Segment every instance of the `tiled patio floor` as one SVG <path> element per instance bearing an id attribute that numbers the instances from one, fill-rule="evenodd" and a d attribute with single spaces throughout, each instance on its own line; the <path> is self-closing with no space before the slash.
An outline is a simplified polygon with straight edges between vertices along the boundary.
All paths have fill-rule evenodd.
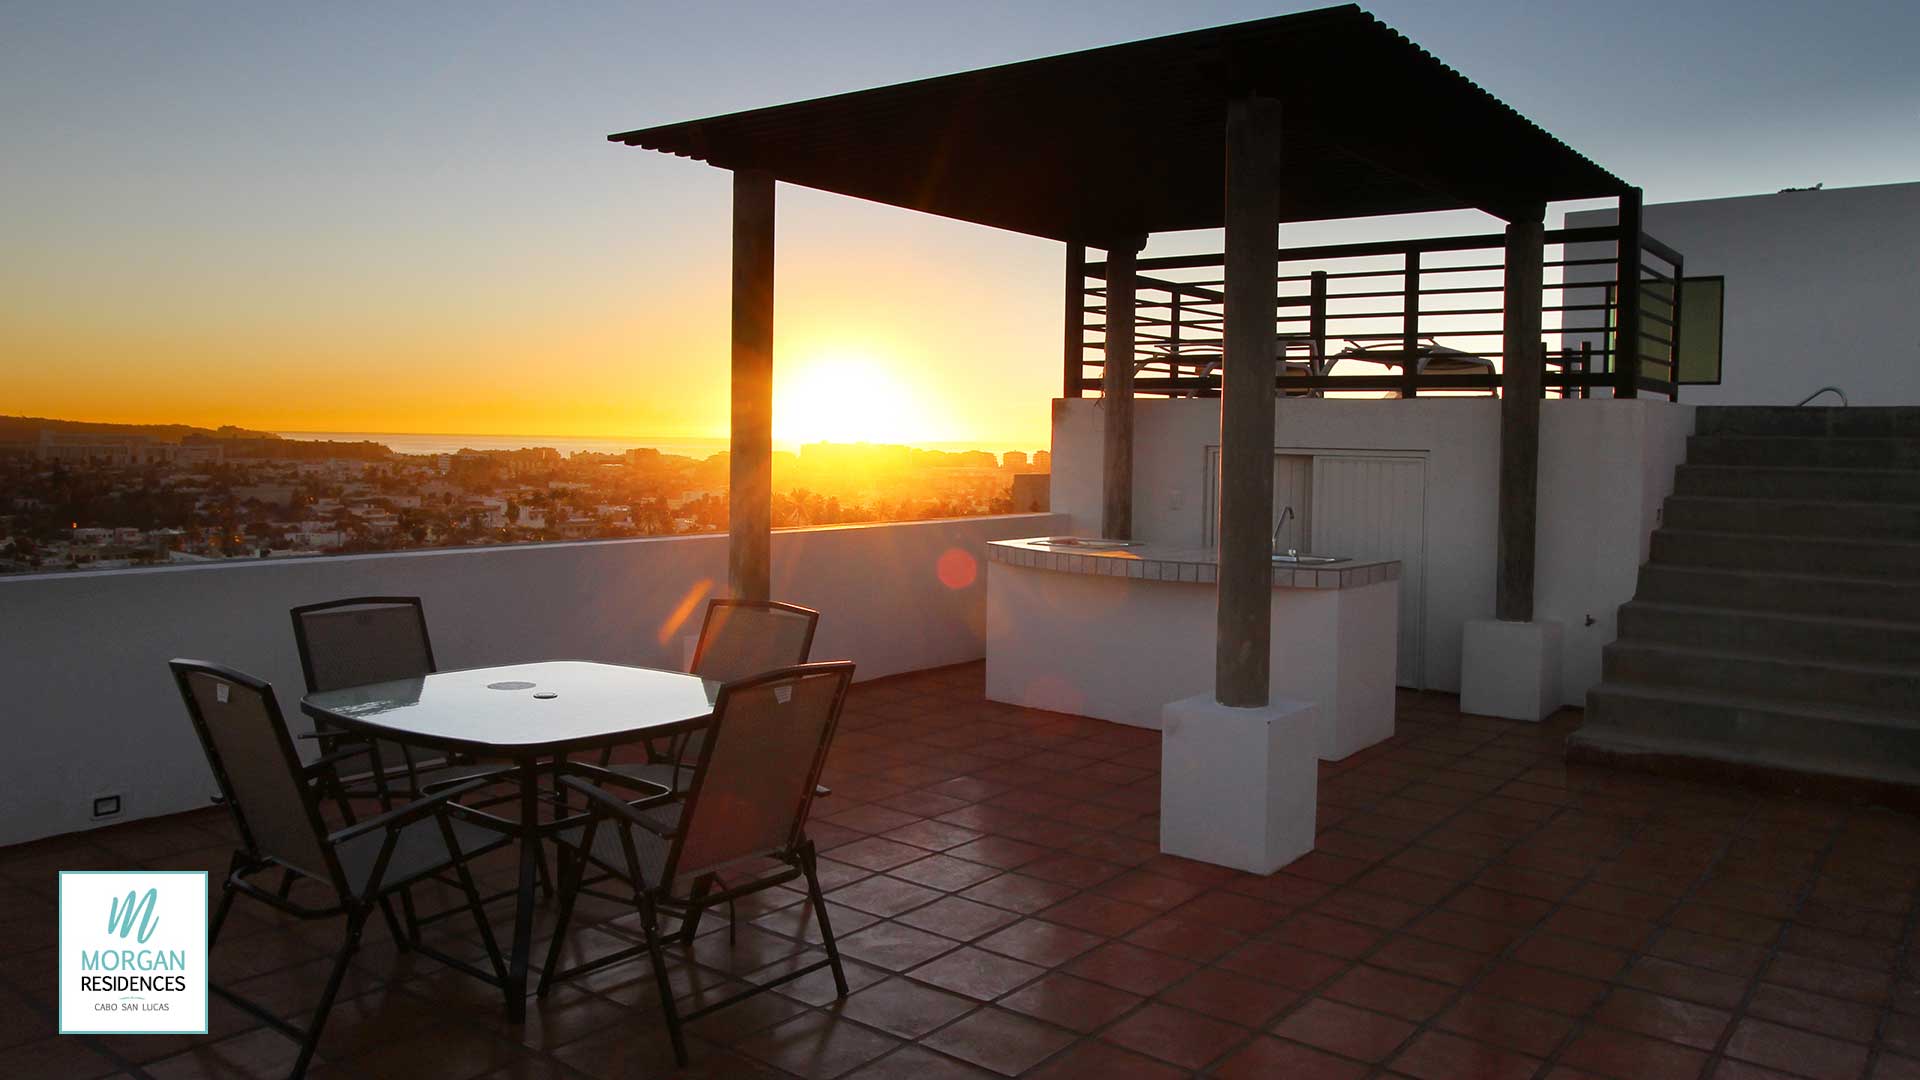
<path id="1" fill-rule="evenodd" d="M 1417 1077 L 1613 1078 L 1920 1077 L 1920 953 L 1913 940 L 1920 822 L 1894 814 L 1563 766 L 1558 749 L 1573 714 L 1539 727 L 1461 716 L 1452 697 L 1405 694 L 1393 742 L 1322 771 L 1319 849 L 1271 878 L 1247 877 L 1156 853 L 1156 734 L 987 703 L 978 664 L 856 688 L 814 827 L 855 994 L 838 1004 L 821 974 L 696 1023 L 692 1075 L 850 1077 Z M 535 1005 L 526 1026 L 508 1027 L 492 990 L 376 939 L 359 960 L 323 1043 L 314 1077 L 640 1077 L 674 1072 L 644 967 L 622 964 Z M 219 1003 L 209 1037 L 53 1038 L 53 870 L 95 867 L 224 867 L 226 823 L 198 814 L 0 851 L 0 1077 L 275 1075 L 292 1060 L 292 1044 Z M 781 891 L 746 912 L 732 948 L 719 918 L 675 964 L 682 989 L 720 990 L 787 965 L 806 947 L 799 893 Z M 334 925 L 286 931 L 258 916 L 236 922 L 215 967 L 293 1016 L 314 997 Z M 578 941 L 583 954 L 624 943 L 632 917 L 601 904 Z M 503 886 L 507 864 L 495 858 L 485 876 Z"/>

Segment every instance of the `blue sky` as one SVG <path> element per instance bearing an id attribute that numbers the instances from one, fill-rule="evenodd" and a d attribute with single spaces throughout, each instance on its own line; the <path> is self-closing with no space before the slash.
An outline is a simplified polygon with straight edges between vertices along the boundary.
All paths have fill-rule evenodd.
<path id="1" fill-rule="evenodd" d="M 15 2 L 0 4 L 0 285 L 12 299 L 0 321 L 0 353 L 66 364 L 109 355 L 102 383 L 140 385 L 132 354 L 147 348 L 163 367 L 200 355 L 216 378 L 284 365 L 337 365 L 330 415 L 300 388 L 312 424 L 340 428 L 385 396 L 424 410 L 419 390 L 364 385 L 398 362 L 443 380 L 463 356 L 510 376 L 517 356 L 594 379 L 611 364 L 664 364 L 633 341 L 647 335 L 703 362 L 724 355 L 725 176 L 697 164 L 604 143 L 609 132 L 1282 13 L 1291 7 L 1237 2 L 705 4 L 282 4 Z M 1756 193 L 1819 182 L 1834 187 L 1920 179 L 1920 3 L 1531 3 L 1483 2 L 1376 2 L 1369 10 L 1658 201 Z M 996 314 L 936 329 L 1022 339 L 979 365 L 1043 423 L 1054 339 L 1036 327 L 1056 315 L 1057 246 L 824 196 L 789 192 L 782 200 L 782 260 L 813 271 L 805 284 L 782 279 L 782 310 L 853 317 L 866 278 L 899 265 L 968 267 L 973 299 Z M 655 416 L 636 404 L 626 414 L 528 410 L 526 421 L 623 432 Z M 704 418 L 720 407 L 720 385 L 704 375 L 687 389 L 688 408 Z M 281 384 L 267 383 L 202 411 L 239 414 Z M 75 398 L 45 379 L 27 386 L 29 403 Z M 471 342 L 476 321 L 489 340 L 519 349 L 496 356 Z M 100 411 L 130 417 L 139 411 L 102 390 Z M 580 336 L 583 324 L 621 329 L 604 339 Z M 918 363 L 962 363 L 934 349 Z"/>

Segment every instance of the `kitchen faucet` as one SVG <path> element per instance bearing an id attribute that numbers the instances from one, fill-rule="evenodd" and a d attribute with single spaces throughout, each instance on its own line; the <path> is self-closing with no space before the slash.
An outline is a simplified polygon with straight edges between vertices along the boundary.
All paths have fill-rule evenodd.
<path id="1" fill-rule="evenodd" d="M 1273 532 L 1271 546 L 1274 553 L 1280 553 L 1278 548 L 1280 532 L 1294 515 L 1294 511 L 1290 504 L 1283 508 Z M 1295 550 L 1289 549 L 1286 554 L 1293 554 Z"/>

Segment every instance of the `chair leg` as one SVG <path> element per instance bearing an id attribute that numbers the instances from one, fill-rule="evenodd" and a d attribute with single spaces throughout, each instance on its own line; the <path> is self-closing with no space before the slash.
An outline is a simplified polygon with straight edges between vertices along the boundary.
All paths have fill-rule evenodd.
<path id="1" fill-rule="evenodd" d="M 292 869 L 284 870 L 277 894 L 280 898 L 285 899 L 289 897 L 296 880 L 296 874 Z"/>
<path id="2" fill-rule="evenodd" d="M 465 861 L 465 855 L 454 859 L 453 865 L 470 910 L 474 917 L 494 973 L 504 987 L 507 980 L 507 969 L 486 914 L 483 901 Z M 443 819 L 443 825 L 450 845 L 454 842 L 451 831 Z"/>
<path id="3" fill-rule="evenodd" d="M 707 874 L 696 879 L 691 889 L 682 920 L 682 925 L 675 935 L 681 942 L 690 944 L 694 940 L 704 908 L 701 902 L 712 889 L 715 882 L 714 874 Z"/>
<path id="4" fill-rule="evenodd" d="M 820 927 L 824 945 L 839 997 L 844 998 L 850 993 L 843 966 L 817 875 L 817 861 L 815 849 L 809 840 L 800 850 L 802 868 L 808 887 L 809 899 Z"/>
<path id="5" fill-rule="evenodd" d="M 382 897 L 379 904 L 384 920 L 399 952 L 404 953 L 411 951 L 412 944 L 404 930 L 392 906 L 390 897 Z"/>
<path id="6" fill-rule="evenodd" d="M 559 908 L 550 948 L 536 990 L 536 996 L 543 998 L 547 995 L 553 978 L 557 970 L 566 932 L 587 863 L 585 857 L 563 855 L 560 861 Z"/>
<path id="7" fill-rule="evenodd" d="M 652 898 L 643 891 L 637 891 L 636 902 L 640 914 L 648 951 L 677 1064 L 684 1068 L 688 1063 L 688 1053 L 661 943 L 656 907 Z"/>
<path id="8" fill-rule="evenodd" d="M 360 904 L 349 910 L 345 939 L 338 953 L 321 997 L 317 1005 L 306 1036 L 302 1043 L 298 1058 L 289 1076 L 289 1080 L 301 1080 L 305 1075 L 324 1029 L 325 1022 L 343 981 L 351 958 L 358 947 L 363 927 L 369 912 L 368 905 Z"/>

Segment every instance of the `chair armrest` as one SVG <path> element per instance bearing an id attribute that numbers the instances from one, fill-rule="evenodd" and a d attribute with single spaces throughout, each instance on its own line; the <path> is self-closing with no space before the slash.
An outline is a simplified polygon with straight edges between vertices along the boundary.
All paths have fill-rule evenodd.
<path id="1" fill-rule="evenodd" d="M 495 782 L 517 771 L 518 766 L 510 765 L 485 769 L 461 777 L 440 781 L 423 786 L 421 790 L 424 795 L 431 796 L 446 788 L 463 785 L 476 780 L 485 780 Z"/>
<path id="2" fill-rule="evenodd" d="M 589 802 L 591 808 L 603 815 L 617 816 L 664 839 L 673 837 L 676 833 L 647 818 L 634 806 L 582 778 L 575 776 L 562 776 L 559 783 L 585 796 Z"/>
<path id="3" fill-rule="evenodd" d="M 415 801 L 339 830 L 329 835 L 326 841 L 332 846 L 377 830 L 394 831 L 420 818 L 445 812 L 447 806 L 454 798 L 486 786 L 485 780 L 476 780 L 467 785 L 447 789 L 435 795 Z"/>
<path id="4" fill-rule="evenodd" d="M 594 785 L 601 787 L 620 787 L 642 794 L 643 799 L 637 801 L 648 802 L 675 794 L 663 785 L 629 776 L 607 768 L 582 762 L 567 762 L 560 771 L 561 782 L 565 783 L 569 777 L 589 778 Z"/>
<path id="5" fill-rule="evenodd" d="M 302 773 L 305 778 L 312 779 L 324 771 L 335 771 L 335 766 L 343 760 L 364 755 L 371 756 L 375 750 L 370 742 L 362 742 L 357 744 L 338 749 L 325 754 L 302 768 Z"/>

